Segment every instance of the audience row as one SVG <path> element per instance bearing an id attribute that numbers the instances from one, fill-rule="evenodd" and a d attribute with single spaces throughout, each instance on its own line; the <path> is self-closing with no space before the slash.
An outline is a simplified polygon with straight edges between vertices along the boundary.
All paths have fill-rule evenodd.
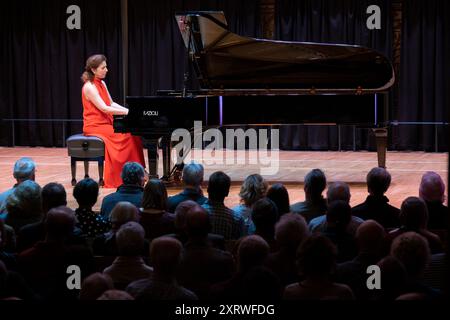
<path id="1" fill-rule="evenodd" d="M 17 182 L 15 186 L 0 195 L 0 281 L 0 298 L 43 299 L 162 299 L 191 300 L 226 299 L 239 301 L 251 299 L 378 299 L 415 298 L 438 299 L 442 296 L 444 271 L 448 266 L 448 258 L 443 252 L 447 245 L 448 210 L 444 203 L 445 186 L 440 176 L 433 172 L 424 173 L 419 189 L 419 197 L 407 197 L 400 208 L 393 207 L 385 195 L 391 183 L 390 173 L 382 168 L 373 168 L 367 175 L 368 196 L 365 202 L 350 208 L 350 187 L 344 182 L 327 183 L 324 172 L 316 168 L 306 175 L 304 185 L 305 201 L 290 205 L 288 190 L 280 183 L 271 186 L 258 174 L 249 175 L 242 184 L 240 192 L 241 203 L 232 209 L 224 205 L 232 182 L 225 172 L 214 172 L 209 178 L 206 198 L 202 189 L 204 172 L 201 164 L 191 163 L 183 168 L 184 191 L 168 198 L 166 187 L 160 180 L 152 179 L 145 183 L 145 173 L 141 165 L 133 162 L 124 165 L 122 172 L 123 186 L 103 199 L 100 212 L 92 211 L 98 199 L 99 185 L 89 177 L 78 182 L 72 193 L 79 206 L 74 211 L 68 208 L 66 191 L 60 183 L 50 183 L 41 188 L 35 181 L 35 164 L 32 159 L 22 158 L 15 163 L 13 175 Z M 66 268 L 70 265 L 79 265 L 84 280 L 80 291 L 68 290 Z M 367 286 L 367 267 L 377 265 L 383 274 L 381 289 L 372 291 Z"/>

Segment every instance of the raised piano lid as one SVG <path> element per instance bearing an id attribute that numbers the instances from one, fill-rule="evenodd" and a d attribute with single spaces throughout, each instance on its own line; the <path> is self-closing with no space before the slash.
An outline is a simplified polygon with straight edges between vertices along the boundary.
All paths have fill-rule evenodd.
<path id="1" fill-rule="evenodd" d="M 382 92 L 387 90 L 394 84 L 395 76 L 391 62 L 380 53 L 368 48 L 354 45 L 281 41 L 251 38 L 238 35 L 229 31 L 223 12 L 182 12 L 174 15 L 185 44 L 189 50 L 201 87 L 206 94 L 220 95 L 301 94 L 358 94 Z"/>

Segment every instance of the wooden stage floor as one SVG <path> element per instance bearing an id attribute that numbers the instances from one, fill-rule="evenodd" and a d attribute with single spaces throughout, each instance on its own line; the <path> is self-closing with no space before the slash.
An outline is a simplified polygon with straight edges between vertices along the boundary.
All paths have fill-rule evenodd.
<path id="1" fill-rule="evenodd" d="M 321 168 L 326 174 L 328 181 L 344 181 L 350 184 L 352 196 L 350 204 L 355 205 L 363 201 L 367 195 L 365 180 L 367 172 L 377 164 L 376 153 L 363 151 L 353 152 L 329 152 L 279 151 L 278 160 L 271 163 L 279 168 L 276 174 L 264 177 L 271 183 L 280 182 L 285 184 L 289 191 L 291 203 L 304 200 L 303 181 L 305 174 L 312 169 Z M 28 156 L 34 159 L 37 164 L 36 181 L 42 186 L 50 182 L 58 182 L 64 185 L 68 194 L 69 207 L 75 208 L 76 204 L 72 195 L 73 189 L 71 185 L 70 161 L 65 148 L 38 148 L 20 147 L 10 148 L 0 147 L 0 192 L 10 188 L 14 182 L 12 175 L 12 170 L 14 162 L 21 157 Z M 448 153 L 400 152 L 387 152 L 387 167 L 392 176 L 392 183 L 387 195 L 393 205 L 399 206 L 406 197 L 418 195 L 418 188 L 422 174 L 427 171 L 436 171 L 447 182 Z M 227 206 L 233 206 L 239 202 L 238 196 L 240 185 L 247 175 L 254 173 L 260 173 L 261 166 L 254 164 L 248 164 L 248 157 L 257 156 L 254 150 L 237 154 L 237 159 L 247 158 L 246 164 L 221 165 L 217 164 L 206 164 L 211 158 L 206 157 L 200 160 L 205 164 L 205 181 L 213 171 L 221 170 L 229 174 L 233 182 L 230 195 L 226 200 Z M 112 189 L 101 189 L 100 196 L 95 209 L 98 209 L 104 196 L 115 191 Z M 96 163 L 90 163 L 90 174 L 92 178 L 98 179 L 98 172 Z M 77 178 L 81 179 L 84 173 L 83 163 L 79 161 L 77 169 Z M 168 191 L 170 196 L 180 191 L 182 187 L 170 187 Z"/>

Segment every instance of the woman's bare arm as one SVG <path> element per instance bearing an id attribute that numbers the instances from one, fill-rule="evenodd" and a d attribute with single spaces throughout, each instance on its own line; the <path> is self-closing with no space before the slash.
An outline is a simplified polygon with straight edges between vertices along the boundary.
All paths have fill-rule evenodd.
<path id="1" fill-rule="evenodd" d="M 105 82 L 103 80 L 102 82 L 105 87 L 108 94 L 109 98 L 111 102 L 111 106 L 118 109 L 118 110 L 122 110 L 124 109 L 128 110 L 128 109 L 113 101 L 113 100 L 110 94 Z"/>
<path id="2" fill-rule="evenodd" d="M 99 109 L 103 112 L 114 115 L 127 115 L 128 113 L 128 109 L 120 106 L 116 104 L 118 106 L 115 106 L 113 102 L 111 106 L 106 105 L 106 104 L 100 96 L 97 89 L 94 85 L 90 84 L 87 84 L 83 89 L 86 97 L 90 101 Z"/>

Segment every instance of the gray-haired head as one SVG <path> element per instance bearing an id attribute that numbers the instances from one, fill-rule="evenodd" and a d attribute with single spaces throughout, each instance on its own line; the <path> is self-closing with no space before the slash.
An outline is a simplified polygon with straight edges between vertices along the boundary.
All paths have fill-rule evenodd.
<path id="1" fill-rule="evenodd" d="M 139 221 L 139 211 L 136 206 L 131 203 L 126 201 L 122 201 L 117 203 L 112 210 L 110 214 L 110 219 L 112 226 L 112 230 L 119 230 L 120 226 L 130 221 Z"/>
<path id="2" fill-rule="evenodd" d="M 141 254 L 144 246 L 145 232 L 144 228 L 138 223 L 134 221 L 130 221 L 122 225 L 119 229 L 116 234 L 116 240 L 118 251 L 120 256 L 137 256 Z"/>
<path id="3" fill-rule="evenodd" d="M 327 194 L 327 200 L 328 204 L 329 204 L 334 201 L 339 200 L 345 201 L 345 202 L 349 203 L 351 198 L 350 189 L 347 183 L 338 181 L 339 182 L 335 182 L 331 183 L 328 187 Z"/>
<path id="4" fill-rule="evenodd" d="M 8 218 L 14 216 L 19 216 L 23 218 L 40 217 L 42 214 L 42 210 L 41 187 L 35 182 L 31 180 L 26 180 L 19 185 L 15 188 L 13 193 L 7 198 L 7 202 L 6 206 L 8 213 Z"/>
<path id="5" fill-rule="evenodd" d="M 204 177 L 204 169 L 203 165 L 200 164 L 195 162 L 192 162 L 188 164 L 183 168 L 182 178 L 186 186 L 195 187 L 199 187 L 203 181 Z"/>
<path id="6" fill-rule="evenodd" d="M 445 186 L 444 182 L 440 176 L 436 172 L 428 171 L 422 177 L 419 190 L 419 196 L 424 200 L 430 202 L 445 202 Z"/>
<path id="7" fill-rule="evenodd" d="M 142 165 L 136 162 L 126 162 L 122 169 L 121 176 L 124 185 L 136 185 L 143 186 L 144 182 L 145 173 L 144 169 Z"/>
<path id="8" fill-rule="evenodd" d="M 19 183 L 26 180 L 34 180 L 35 178 L 35 171 L 36 165 L 34 161 L 30 158 L 28 157 L 23 157 L 16 161 L 14 165 L 13 171 L 13 175 L 14 177 Z"/>

